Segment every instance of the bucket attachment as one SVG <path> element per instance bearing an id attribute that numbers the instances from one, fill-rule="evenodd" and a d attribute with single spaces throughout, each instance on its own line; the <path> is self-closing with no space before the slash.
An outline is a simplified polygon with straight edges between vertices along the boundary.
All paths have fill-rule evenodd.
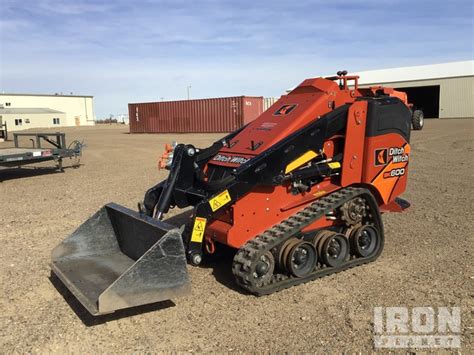
<path id="1" fill-rule="evenodd" d="M 181 230 L 166 223 L 156 220 L 111 202 L 103 207 L 53 250 L 51 267 L 54 272 L 91 314 L 96 315 L 111 313 L 117 310 L 170 299 L 189 293 L 190 289 L 187 271 L 185 251 L 181 236 Z"/>

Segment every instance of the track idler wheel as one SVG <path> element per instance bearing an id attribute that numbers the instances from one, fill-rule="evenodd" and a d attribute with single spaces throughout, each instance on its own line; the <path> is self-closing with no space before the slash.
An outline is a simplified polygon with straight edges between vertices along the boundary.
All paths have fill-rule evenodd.
<path id="1" fill-rule="evenodd" d="M 360 257 L 367 257 L 372 255 L 378 251 L 381 245 L 380 236 L 376 228 L 370 225 L 365 225 L 354 229 L 350 235 L 350 240 L 353 253 Z"/>
<path id="2" fill-rule="evenodd" d="M 267 283 L 271 278 L 273 274 L 275 267 L 275 261 L 274 257 L 272 253 L 268 251 L 260 257 L 260 258 L 255 264 L 254 271 L 253 269 L 252 275 L 257 281 L 263 284 Z"/>
<path id="3" fill-rule="evenodd" d="M 349 253 L 349 243 L 347 238 L 342 234 L 333 232 L 327 235 L 322 238 L 318 244 L 320 256 L 324 264 L 330 267 L 336 267 L 340 266 L 347 260 Z"/>

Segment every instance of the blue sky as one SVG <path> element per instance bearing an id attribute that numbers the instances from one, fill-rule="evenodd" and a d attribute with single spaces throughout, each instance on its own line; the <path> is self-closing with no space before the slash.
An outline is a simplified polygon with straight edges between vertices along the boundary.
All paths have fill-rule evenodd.
<path id="1" fill-rule="evenodd" d="M 195 98 L 241 95 L 276 96 L 308 77 L 322 75 L 342 69 L 353 71 L 473 59 L 473 1 L 445 0 L 441 1 L 391 0 L 345 1 L 341 0 L 251 1 L 120 0 L 112 1 L 78 0 L 0 0 L 0 91 L 15 92 L 53 93 L 57 92 L 94 95 L 97 118 L 127 111 L 127 102 L 181 99 L 186 98 L 186 87 L 191 84 L 191 96 Z"/>

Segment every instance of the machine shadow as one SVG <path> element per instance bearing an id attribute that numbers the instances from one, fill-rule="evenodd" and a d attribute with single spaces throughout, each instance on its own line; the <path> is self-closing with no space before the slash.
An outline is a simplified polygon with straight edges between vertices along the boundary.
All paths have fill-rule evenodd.
<path id="1" fill-rule="evenodd" d="M 51 283 L 61 295 L 66 302 L 85 326 L 90 327 L 100 325 L 108 322 L 141 314 L 157 311 L 175 306 L 175 303 L 169 300 L 121 310 L 119 310 L 107 315 L 94 316 L 89 313 L 76 298 L 64 285 L 58 277 L 51 271 L 49 279 Z"/>
<path id="2" fill-rule="evenodd" d="M 10 168 L 0 169 L 0 182 L 16 179 L 29 178 L 29 177 L 47 175 L 61 173 L 65 172 L 60 170 L 56 167 L 22 167 L 20 168 Z M 84 164 L 79 164 L 79 166 L 64 166 L 62 170 L 77 169 Z"/>
<path id="3" fill-rule="evenodd" d="M 207 262 L 206 259 L 200 267 L 208 269 L 208 268 L 212 269 L 212 274 L 215 278 L 217 282 L 236 292 L 244 294 L 250 294 L 246 291 L 240 287 L 236 284 L 234 276 L 232 272 L 232 266 L 233 260 L 236 250 L 223 245 L 218 245 L 217 248 L 216 255 L 207 256 Z"/>

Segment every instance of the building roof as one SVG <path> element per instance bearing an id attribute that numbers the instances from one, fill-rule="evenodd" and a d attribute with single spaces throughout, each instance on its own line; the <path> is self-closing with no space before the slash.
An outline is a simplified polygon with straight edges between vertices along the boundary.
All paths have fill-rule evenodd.
<path id="1" fill-rule="evenodd" d="M 426 80 L 457 77 L 474 76 L 474 60 L 464 61 L 427 65 L 404 67 L 366 71 L 352 72 L 348 73 L 351 75 L 360 75 L 359 83 L 364 85 L 373 84 L 399 82 Z"/>
<path id="2" fill-rule="evenodd" d="M 56 94 L 44 94 L 24 93 L 8 93 L 2 92 L 1 94 L 0 92 L 0 96 L 31 96 L 50 97 L 63 97 L 82 98 L 92 98 L 95 96 L 89 95 L 76 95 L 70 94 L 72 95 Z"/>
<path id="3" fill-rule="evenodd" d="M 65 114 L 65 112 L 60 111 L 48 108 L 0 108 L 0 115 L 3 114 L 40 114 L 55 113 Z"/>

